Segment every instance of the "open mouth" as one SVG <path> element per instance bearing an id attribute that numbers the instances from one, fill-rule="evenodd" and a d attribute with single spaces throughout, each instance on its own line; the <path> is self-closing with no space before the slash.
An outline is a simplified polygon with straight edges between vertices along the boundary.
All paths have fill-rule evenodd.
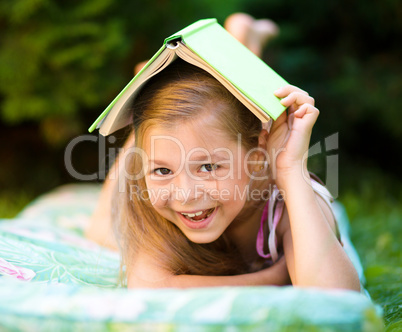
<path id="1" fill-rule="evenodd" d="M 207 218 L 214 212 L 215 208 L 210 208 L 212 209 L 202 210 L 197 212 L 191 213 L 181 213 L 185 218 L 192 222 L 201 222 Z"/>

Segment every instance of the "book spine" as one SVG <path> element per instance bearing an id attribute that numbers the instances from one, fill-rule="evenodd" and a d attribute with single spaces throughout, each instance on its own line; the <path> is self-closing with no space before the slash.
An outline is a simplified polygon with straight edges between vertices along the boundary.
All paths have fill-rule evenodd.
<path id="1" fill-rule="evenodd" d="M 197 21 L 197 22 L 184 29 L 165 39 L 164 43 L 165 45 L 171 42 L 184 39 L 199 31 L 204 29 L 211 25 L 213 25 L 217 23 L 217 19 L 205 19 L 203 20 Z"/>

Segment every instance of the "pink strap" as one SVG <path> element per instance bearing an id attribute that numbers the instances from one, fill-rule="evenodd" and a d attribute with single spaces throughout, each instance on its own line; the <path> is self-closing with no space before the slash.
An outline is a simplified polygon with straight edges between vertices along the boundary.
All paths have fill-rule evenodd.
<path id="1" fill-rule="evenodd" d="M 264 223 L 267 218 L 268 214 L 268 210 L 269 202 L 268 200 L 268 204 L 265 205 L 261 219 L 260 227 L 257 235 L 256 246 L 257 253 L 258 253 L 260 257 L 267 258 L 267 259 L 271 257 L 272 256 L 268 253 L 269 254 L 265 254 L 263 250 L 264 244 L 264 234 L 263 229 Z"/>
<path id="2" fill-rule="evenodd" d="M 278 259 L 277 247 L 277 242 L 275 234 L 276 228 L 281 218 L 283 211 L 284 204 L 283 200 L 278 200 L 279 191 L 275 185 L 273 191 L 270 198 L 264 208 L 263 213 L 261 218 L 260 227 L 257 236 L 256 245 L 256 249 L 259 256 L 267 259 L 271 257 L 274 262 Z M 269 253 L 265 254 L 264 251 L 264 230 L 263 232 L 264 224 L 268 218 L 269 235 L 268 239 L 268 243 Z"/>
<path id="3" fill-rule="evenodd" d="M 277 245 L 276 232 L 276 228 L 283 214 L 284 203 L 283 199 L 277 199 L 281 196 L 278 189 L 274 184 L 272 194 L 266 205 L 265 205 L 261 219 L 260 226 L 257 236 L 256 245 L 256 249 L 259 256 L 267 259 L 271 258 L 274 263 L 278 258 Z M 325 200 L 330 207 L 333 199 L 328 190 L 322 185 L 312 178 L 311 183 L 313 190 Z M 269 231 L 268 244 L 269 253 L 265 254 L 264 251 L 264 224 L 267 220 Z"/>

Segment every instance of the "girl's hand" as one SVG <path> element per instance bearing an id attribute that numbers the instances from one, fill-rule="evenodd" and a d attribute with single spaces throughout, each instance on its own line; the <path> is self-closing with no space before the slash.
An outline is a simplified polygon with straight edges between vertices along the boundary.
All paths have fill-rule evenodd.
<path id="1" fill-rule="evenodd" d="M 292 85 L 288 85 L 277 90 L 275 94 L 278 98 L 282 98 L 281 103 L 289 109 L 285 112 L 273 123 L 267 145 L 274 181 L 284 177 L 290 172 L 304 172 L 306 166 L 304 162 L 307 158 L 310 139 L 313 126 L 315 123 L 319 114 L 318 110 L 314 105 L 314 99 L 308 95 L 308 93 Z"/>

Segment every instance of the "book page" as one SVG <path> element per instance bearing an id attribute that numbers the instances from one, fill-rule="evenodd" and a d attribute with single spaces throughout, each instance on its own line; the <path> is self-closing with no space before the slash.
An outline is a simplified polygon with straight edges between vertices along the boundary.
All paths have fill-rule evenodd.
<path id="1" fill-rule="evenodd" d="M 178 57 L 171 48 L 165 48 L 158 56 L 157 58 L 149 62 L 134 78 L 123 90 L 116 99 L 117 100 L 101 123 L 98 125 L 99 131 L 102 135 L 106 136 L 130 124 L 132 122 L 130 105 L 132 101 L 136 96 L 144 84 L 152 77 L 159 73 Z"/>

